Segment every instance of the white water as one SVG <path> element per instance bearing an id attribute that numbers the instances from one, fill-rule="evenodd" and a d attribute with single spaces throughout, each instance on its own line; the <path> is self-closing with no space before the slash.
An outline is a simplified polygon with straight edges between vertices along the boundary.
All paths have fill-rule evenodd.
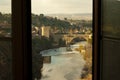
<path id="1" fill-rule="evenodd" d="M 82 42 L 80 43 L 76 43 L 78 44 L 71 45 L 71 47 L 73 51 L 66 51 L 66 48 L 64 47 L 53 49 L 43 51 L 40 53 L 44 56 L 51 56 L 51 63 L 49 64 L 44 64 L 46 63 L 43 64 L 42 75 L 43 75 L 41 79 L 42 80 L 79 80 L 80 78 L 81 72 L 84 66 L 85 62 L 83 58 L 80 54 L 80 53 L 74 50 L 75 48 L 79 47 L 80 44 L 84 44 L 85 46 L 86 42 Z"/>

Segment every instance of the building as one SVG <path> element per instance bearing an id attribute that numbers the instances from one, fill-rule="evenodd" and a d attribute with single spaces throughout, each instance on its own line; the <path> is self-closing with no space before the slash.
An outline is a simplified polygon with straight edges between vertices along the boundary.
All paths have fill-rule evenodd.
<path id="1" fill-rule="evenodd" d="M 92 39 L 92 34 L 91 34 L 87 37 L 90 39 Z"/>
<path id="2" fill-rule="evenodd" d="M 42 26 L 41 29 L 41 35 L 49 38 L 50 34 L 50 26 Z"/>

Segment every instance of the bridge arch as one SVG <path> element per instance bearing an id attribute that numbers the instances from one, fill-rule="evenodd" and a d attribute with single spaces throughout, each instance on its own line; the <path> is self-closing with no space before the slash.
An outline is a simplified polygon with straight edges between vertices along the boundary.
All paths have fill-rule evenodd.
<path id="1" fill-rule="evenodd" d="M 72 38 L 70 42 L 71 44 L 74 43 L 82 41 L 87 41 L 87 39 L 83 37 L 73 37 L 73 40 Z"/>

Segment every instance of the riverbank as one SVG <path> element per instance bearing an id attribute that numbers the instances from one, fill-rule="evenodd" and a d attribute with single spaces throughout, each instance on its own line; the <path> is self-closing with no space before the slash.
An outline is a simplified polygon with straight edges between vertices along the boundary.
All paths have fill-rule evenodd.
<path id="1" fill-rule="evenodd" d="M 84 67 L 82 71 L 81 78 L 80 80 L 92 80 L 92 45 L 91 44 L 87 44 L 86 46 L 86 50 L 84 54 L 80 53 L 83 55 L 85 62 L 85 63 Z"/>

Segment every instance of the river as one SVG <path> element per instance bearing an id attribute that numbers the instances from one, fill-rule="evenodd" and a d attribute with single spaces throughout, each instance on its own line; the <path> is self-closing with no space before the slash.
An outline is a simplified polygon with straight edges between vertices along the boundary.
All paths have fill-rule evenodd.
<path id="1" fill-rule="evenodd" d="M 73 51 L 66 51 L 66 47 L 62 47 L 54 49 L 45 50 L 40 53 L 44 56 L 51 56 L 51 62 L 50 64 L 46 63 L 43 64 L 42 75 L 42 76 L 41 80 L 80 80 L 80 77 L 82 76 L 80 76 L 85 63 L 84 59 L 83 58 L 79 52 L 74 50 L 76 49 L 74 48 L 78 48 L 80 44 L 85 45 L 88 43 L 84 41 L 85 42 L 80 42 L 70 46 L 72 50 Z"/>

